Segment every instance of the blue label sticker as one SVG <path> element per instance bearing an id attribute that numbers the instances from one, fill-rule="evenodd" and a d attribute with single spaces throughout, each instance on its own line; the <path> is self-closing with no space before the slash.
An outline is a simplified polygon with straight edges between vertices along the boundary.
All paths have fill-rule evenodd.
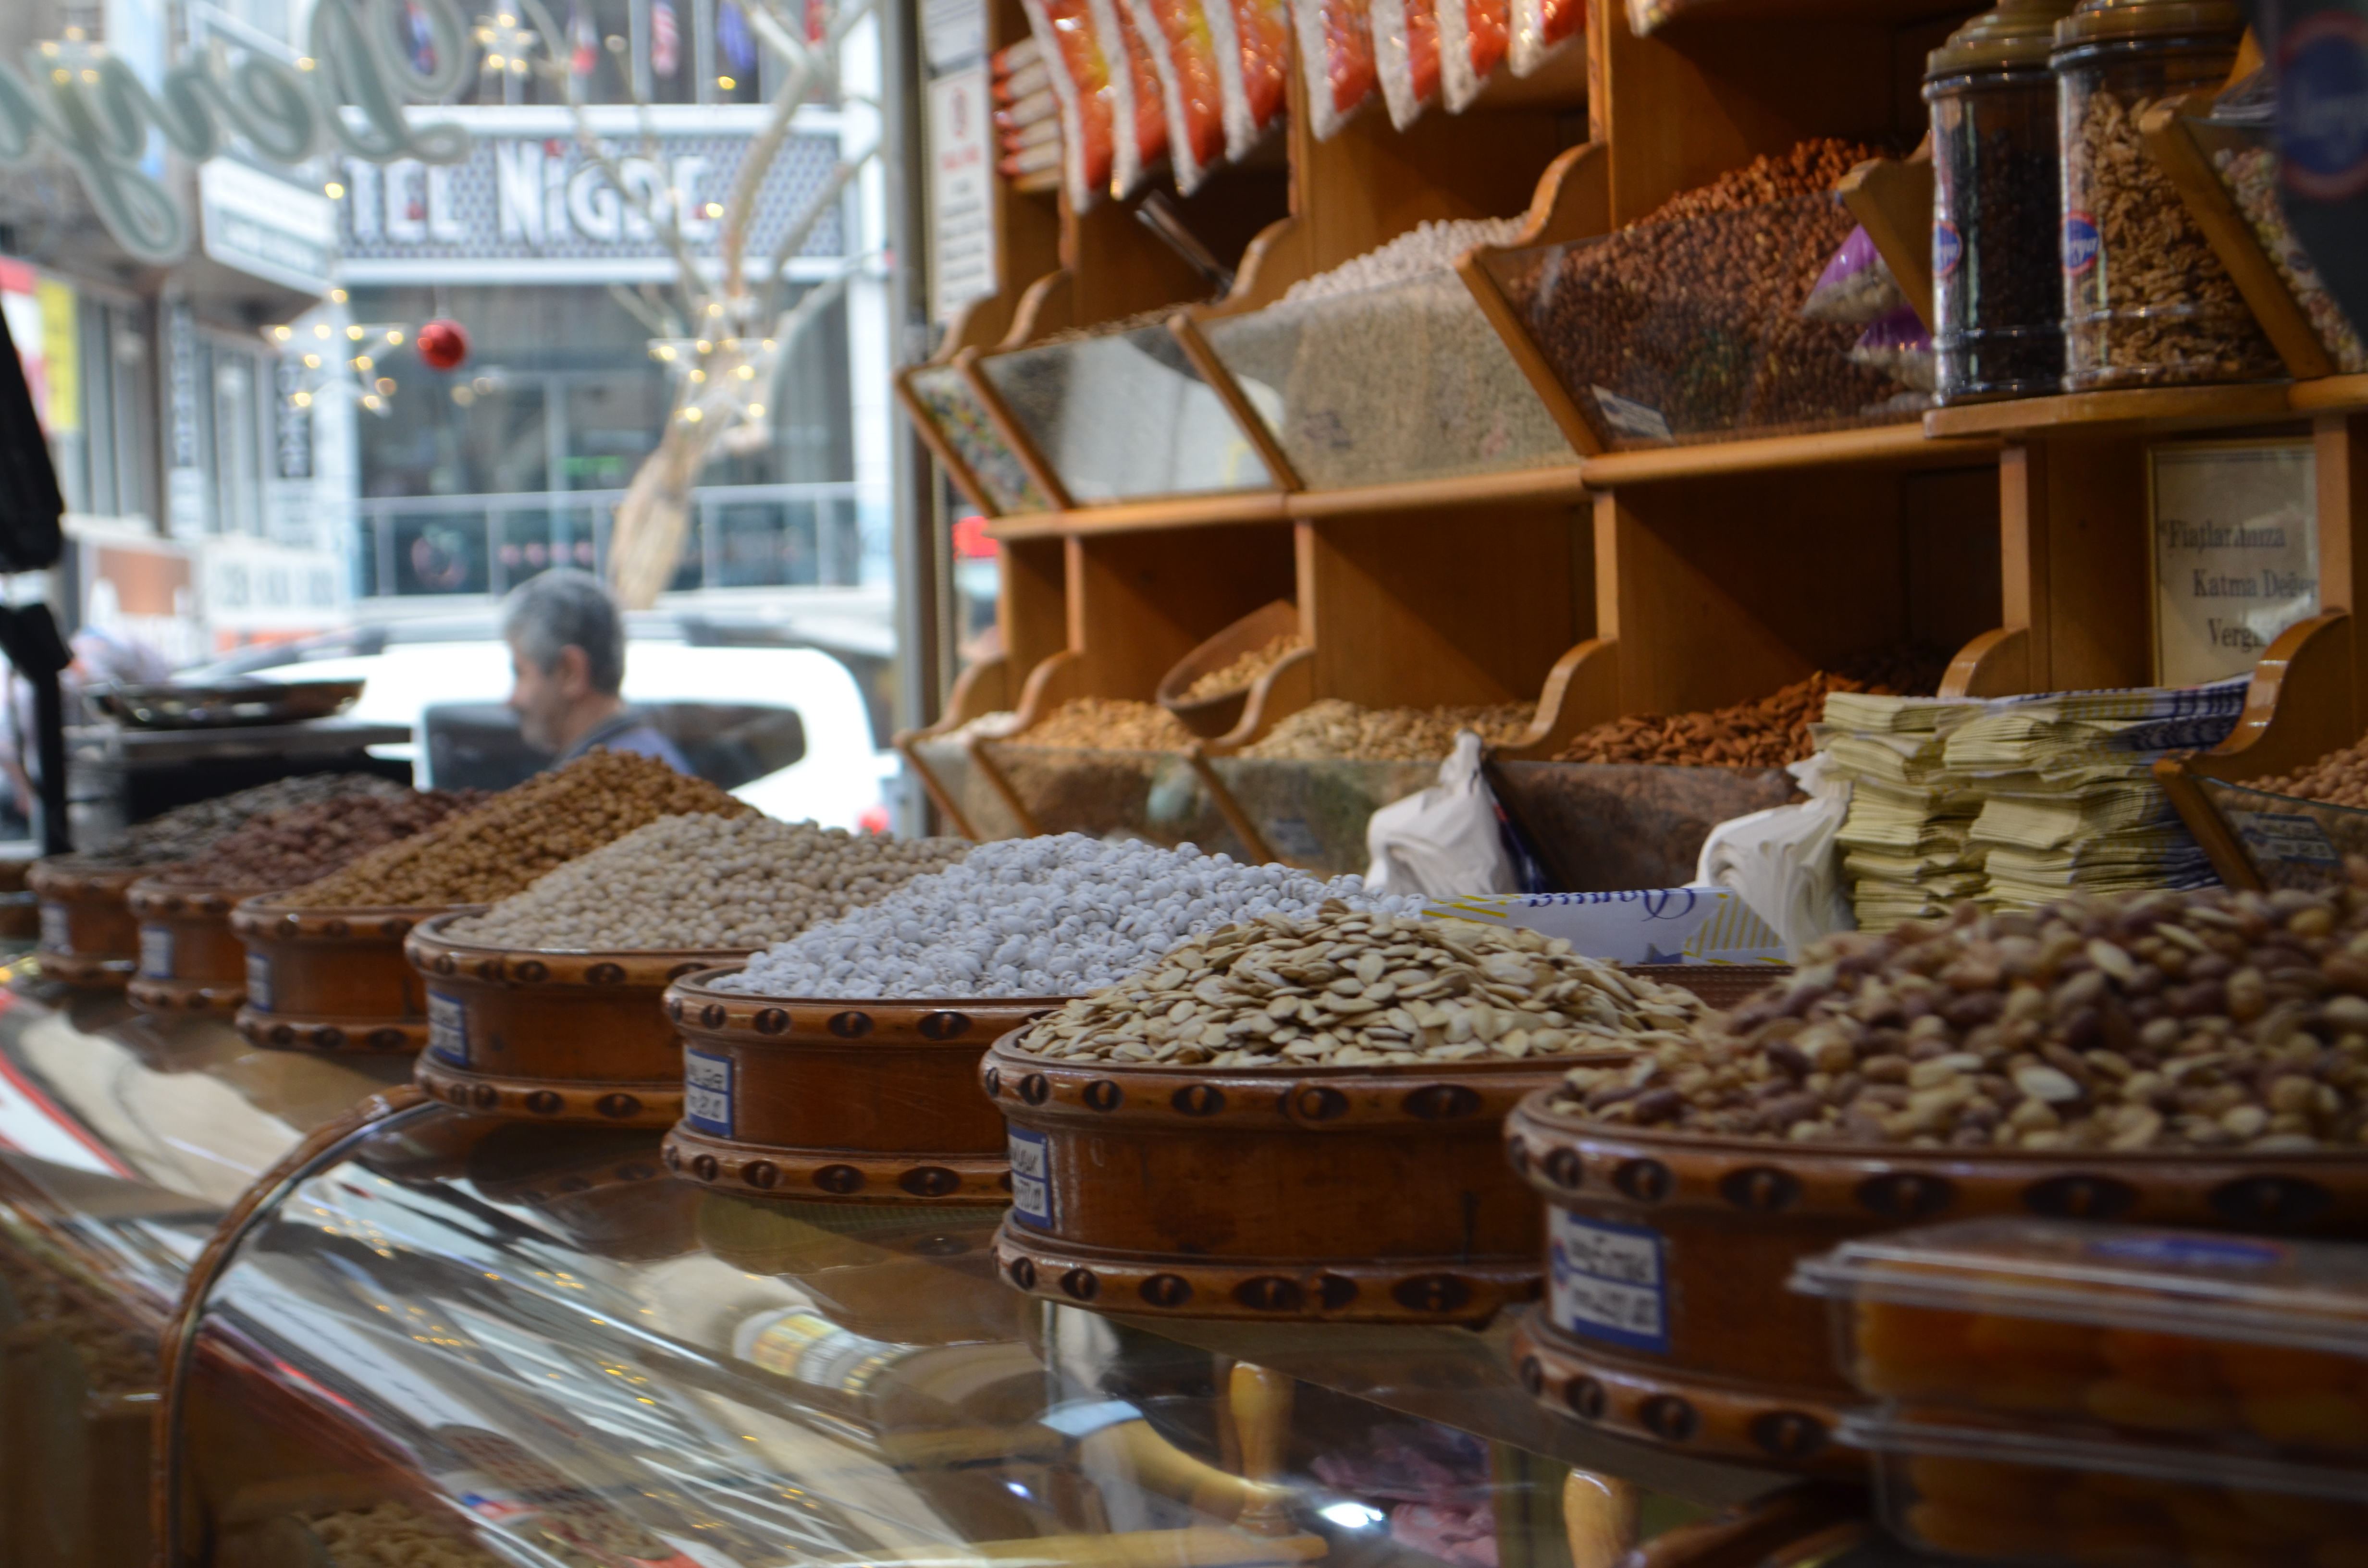
<path id="1" fill-rule="evenodd" d="M 2068 276 L 2082 277 L 2096 266 L 2100 251 L 2100 237 L 2093 217 L 2084 212 L 2072 212 L 2063 219 L 2061 249 L 2063 268 Z"/>
<path id="2" fill-rule="evenodd" d="M 2346 11 L 2327 9 L 2289 28 L 2281 44 L 2277 117 L 2283 181 L 2294 193 L 2320 201 L 2344 200 L 2368 188 L 2368 19 Z"/>
<path id="3" fill-rule="evenodd" d="M 432 1055 L 450 1065 L 465 1068 L 470 1064 L 465 1006 L 459 998 L 431 991 L 427 997 L 429 1029 L 428 1050 Z"/>
<path id="4" fill-rule="evenodd" d="M 734 1062 L 730 1058 L 686 1047 L 684 1051 L 685 1078 L 685 1120 L 696 1130 L 726 1138 L 734 1137 Z"/>
<path id="5" fill-rule="evenodd" d="M 272 961 L 267 955 L 249 951 L 245 964 L 245 1001 L 256 1010 L 268 1013 L 273 1009 L 274 1002 Z"/>
<path id="6" fill-rule="evenodd" d="M 1935 224 L 1932 236 L 1932 267 L 1936 279 L 1951 277 L 1958 267 L 1963 257 L 1963 241 L 1958 229 L 1951 222 L 1941 222 Z"/>
<path id="7" fill-rule="evenodd" d="M 158 925 L 142 925 L 139 931 L 139 972 L 143 979 L 170 980 L 175 974 L 175 934 L 169 926 Z"/>
<path id="8" fill-rule="evenodd" d="M 1048 1141 L 1044 1134 L 1010 1127 L 1008 1131 L 1008 1155 L 1012 1171 L 1013 1218 L 1036 1228 L 1050 1229 L 1053 1223 Z"/>
<path id="9" fill-rule="evenodd" d="M 1549 1209 L 1551 1321 L 1567 1332 L 1632 1348 L 1667 1354 L 1668 1347 L 1664 1238 L 1649 1228 L 1584 1219 L 1559 1209 Z"/>
<path id="10" fill-rule="evenodd" d="M 2252 1269 L 2275 1266 L 2288 1260 L 2288 1249 L 2274 1243 L 2211 1235 L 2167 1234 L 2109 1239 L 2089 1244 L 2084 1251 L 2095 1257 L 2194 1267 L 2236 1267 Z"/>

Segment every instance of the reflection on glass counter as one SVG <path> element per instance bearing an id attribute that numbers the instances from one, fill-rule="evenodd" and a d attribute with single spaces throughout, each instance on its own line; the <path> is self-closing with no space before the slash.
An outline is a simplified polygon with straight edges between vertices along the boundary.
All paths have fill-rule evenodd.
<path id="1" fill-rule="evenodd" d="M 1055 341 L 981 358 L 978 366 L 1077 506 L 1090 506 L 1163 495 L 1271 488 L 1271 474 L 1165 325 L 1152 324 L 1110 335 Z"/>
<path id="2" fill-rule="evenodd" d="M 204 1301 L 174 1441 L 181 1563 L 261 1555 L 270 1539 L 366 1528 L 439 1530 L 458 1553 L 569 1568 L 796 1563 L 970 1565 L 1028 1562 L 1137 1568 L 1328 1562 L 1350 1567 L 1566 1568 L 1557 1503 L 1571 1460 L 1634 1460 L 1702 1503 L 1770 1487 L 1771 1479 L 1642 1454 L 1543 1414 L 1509 1377 L 1493 1335 L 1271 1335 L 1218 1343 L 1022 1297 L 991 1273 L 993 1216 L 957 1208 L 759 1203 L 704 1192 L 664 1175 L 653 1133 L 499 1124 L 429 1105 L 398 1114 L 326 1159 L 240 1235 Z M 1647 1523 L 1686 1517 L 1691 1506 L 1656 1496 Z"/>

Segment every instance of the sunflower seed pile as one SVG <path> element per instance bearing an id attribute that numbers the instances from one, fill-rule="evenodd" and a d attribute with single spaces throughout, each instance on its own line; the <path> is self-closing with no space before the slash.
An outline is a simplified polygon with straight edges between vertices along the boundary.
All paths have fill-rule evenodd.
<path id="1" fill-rule="evenodd" d="M 1693 994 L 1630 975 L 1531 931 L 1351 909 L 1333 899 L 1311 920 L 1271 915 L 1219 929 L 1170 950 L 1159 963 L 1104 991 L 1071 1001 L 1022 1036 L 1019 1048 L 1048 1057 L 1217 1067 L 1377 1064 L 1543 1056 L 1678 1041 L 1704 1008 Z"/>

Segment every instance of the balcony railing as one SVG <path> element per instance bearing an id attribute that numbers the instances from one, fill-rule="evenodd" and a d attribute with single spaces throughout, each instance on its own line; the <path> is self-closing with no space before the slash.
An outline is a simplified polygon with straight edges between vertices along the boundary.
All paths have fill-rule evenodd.
<path id="1" fill-rule="evenodd" d="M 614 510 L 626 494 L 621 489 L 359 499 L 353 506 L 357 597 L 502 594 L 517 583 L 554 565 L 573 565 L 605 574 Z M 683 591 L 734 587 L 850 586 L 860 584 L 863 550 L 857 486 L 853 482 L 699 487 L 693 492 L 692 515 L 673 589 Z"/>

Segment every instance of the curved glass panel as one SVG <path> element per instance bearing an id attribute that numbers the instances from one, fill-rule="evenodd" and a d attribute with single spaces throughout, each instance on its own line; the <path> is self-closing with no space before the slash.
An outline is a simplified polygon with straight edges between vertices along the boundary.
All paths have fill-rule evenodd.
<path id="1" fill-rule="evenodd" d="M 767 1204 L 712 1194 L 666 1176 L 653 1134 L 499 1124 L 430 1107 L 392 1119 L 302 1181 L 241 1238 L 203 1312 L 177 1453 L 187 1481 L 179 1539 L 211 1541 L 222 1561 L 281 1551 L 316 1562 L 315 1548 L 372 1531 L 427 1538 L 430 1556 L 584 1568 L 790 1563 L 961 1568 L 1017 1563 L 1129 1568 L 1304 1562 L 1566 1568 L 1558 1504 L 1570 1462 L 1621 1468 L 1707 1504 L 1769 1489 L 1777 1480 L 1655 1455 L 1602 1438 L 1535 1405 L 1504 1365 L 1505 1324 L 1486 1333 L 1147 1323 L 1032 1301 L 992 1276 L 993 1211 L 949 1207 Z M 1647 1527 L 1691 1516 L 1691 1505 L 1650 1498 Z M 1270 1473 L 1245 1477 L 1243 1453 L 1278 1455 Z"/>

